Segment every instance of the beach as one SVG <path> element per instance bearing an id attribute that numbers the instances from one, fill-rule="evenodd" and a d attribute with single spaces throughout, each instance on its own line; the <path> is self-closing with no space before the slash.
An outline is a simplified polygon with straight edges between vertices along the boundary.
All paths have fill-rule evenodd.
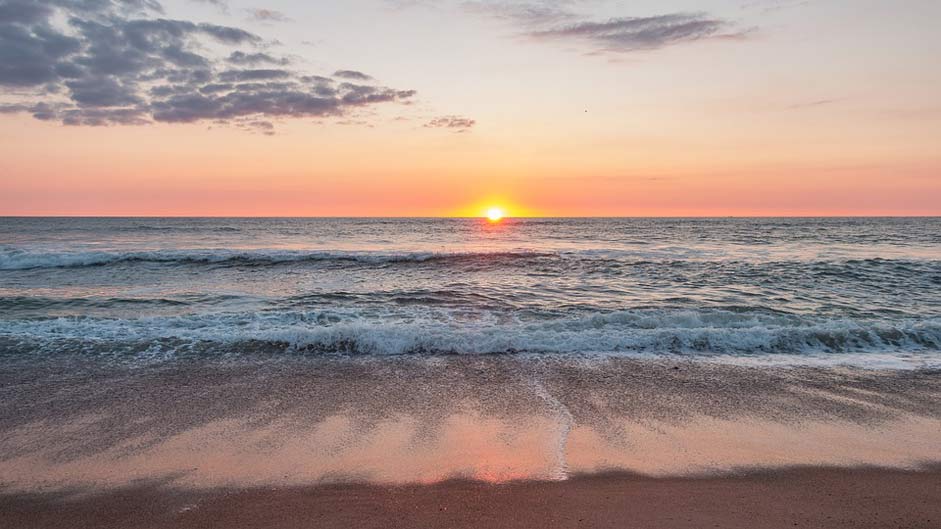
<path id="1" fill-rule="evenodd" d="M 441 527 L 638 526 L 655 527 L 931 527 L 939 520 L 941 442 L 941 379 L 935 371 L 878 371 L 844 368 L 774 368 L 666 361 L 451 356 L 430 358 L 285 360 L 220 363 L 188 363 L 145 370 L 77 364 L 3 373 L 0 516 L 20 527 L 65 527 L 79 519 L 92 527 L 305 527 Z"/>
<path id="2" fill-rule="evenodd" d="M 809 527 L 844 528 L 937 528 L 941 509 L 941 470 L 910 473 L 887 470 L 845 470 L 819 468 L 750 474 L 730 477 L 652 479 L 628 475 L 605 475 L 581 477 L 561 482 L 526 482 L 498 485 L 470 482 L 449 482 L 432 485 L 392 486 L 337 485 L 321 487 L 184 492 L 148 485 L 67 500 L 55 495 L 0 496 L 0 513 L 12 528 L 61 528 L 82 527 L 158 529 L 212 527 L 289 529 L 311 527 L 362 528 L 503 527 L 507 528 L 592 527 L 699 528 L 703 527 L 778 528 Z"/>

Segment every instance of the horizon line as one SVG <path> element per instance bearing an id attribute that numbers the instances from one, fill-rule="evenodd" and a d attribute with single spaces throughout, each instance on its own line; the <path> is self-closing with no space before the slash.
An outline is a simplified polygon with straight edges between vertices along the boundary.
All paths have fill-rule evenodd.
<path id="1" fill-rule="evenodd" d="M 164 219 L 326 219 L 400 219 L 404 220 L 413 219 L 441 220 L 454 219 L 487 219 L 484 215 L 466 216 L 378 216 L 368 215 L 332 216 L 302 215 L 298 216 L 262 215 L 4 215 L 0 214 L 0 219 Z M 543 219 L 760 219 L 783 218 L 801 219 L 816 218 L 850 218 L 940 218 L 941 213 L 920 215 L 880 215 L 876 214 L 842 215 L 814 214 L 800 215 L 622 215 L 581 216 L 576 215 L 548 216 L 544 215 L 524 216 L 504 216 L 501 220 L 526 219 L 538 220 Z"/>

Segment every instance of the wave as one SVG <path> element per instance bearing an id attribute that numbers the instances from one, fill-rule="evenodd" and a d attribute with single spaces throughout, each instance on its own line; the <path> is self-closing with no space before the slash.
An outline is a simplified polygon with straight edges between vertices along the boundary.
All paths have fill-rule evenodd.
<path id="1" fill-rule="evenodd" d="M 243 231 L 241 228 L 230 226 L 191 226 L 169 225 L 134 225 L 118 228 L 117 231 L 140 232 L 178 232 L 219 233 L 237 233 Z"/>
<path id="2" fill-rule="evenodd" d="M 116 310 L 138 310 L 150 307 L 190 307 L 200 304 L 204 306 L 210 306 L 242 299 L 239 295 L 208 295 L 192 294 L 173 297 L 158 297 L 154 298 L 138 297 L 86 297 L 64 298 L 36 296 L 0 296 L 0 314 L 21 313 L 33 313 L 44 314 L 50 312 L 66 310 L 84 311 L 97 309 Z"/>
<path id="3" fill-rule="evenodd" d="M 444 261 L 505 260 L 538 258 L 556 254 L 524 251 L 468 252 L 388 252 L 309 250 L 243 250 L 204 249 L 200 250 L 166 250 L 119 252 L 93 251 L 79 252 L 33 252 L 18 250 L 0 250 L 0 270 L 24 270 L 48 268 L 76 268 L 111 265 L 125 263 L 187 264 L 206 264 L 244 266 L 257 266 L 289 263 L 335 261 L 371 264 L 435 262 Z"/>
<path id="4" fill-rule="evenodd" d="M 405 316 L 368 318 L 349 312 L 330 311 L 214 314 L 130 319 L 112 319 L 84 317 L 4 322 L 0 327 L 0 337 L 9 352 L 91 352 L 95 354 L 162 354 L 172 356 L 199 353 L 237 355 L 246 353 L 388 355 L 419 354 L 594 354 L 642 353 L 691 356 L 826 355 L 873 353 L 904 355 L 916 353 L 941 353 L 941 318 L 890 321 L 882 320 L 823 319 L 773 312 L 739 312 L 728 310 L 676 310 L 646 309 L 557 318 L 541 321 L 503 321 L 489 314 L 472 321 L 445 311 L 409 318 Z"/>
<path id="5" fill-rule="evenodd" d="M 540 251 L 524 249 L 485 251 L 400 251 L 396 252 L 372 251 L 256 249 L 247 250 L 207 249 L 120 251 L 45 252 L 6 248 L 0 249 L 0 270 L 19 270 L 96 267 L 125 264 L 205 265 L 250 267 L 309 262 L 345 262 L 375 265 L 419 263 L 456 264 L 517 264 L 548 259 L 556 259 L 571 262 L 581 261 L 594 264 L 620 266 L 668 265 L 675 268 L 697 263 L 751 266 L 787 266 L 794 265 L 809 266 L 806 272 L 827 273 L 834 264 L 842 274 L 848 269 L 872 269 L 879 271 L 889 268 L 899 272 L 921 273 L 938 271 L 939 261 L 919 259 L 889 259 L 885 258 L 794 261 L 761 260 L 754 262 L 737 259 L 722 259 L 722 253 L 674 247 L 663 247 L 654 249 L 634 250 L 599 249 Z M 931 280 L 938 282 L 941 277 L 934 275 Z"/>

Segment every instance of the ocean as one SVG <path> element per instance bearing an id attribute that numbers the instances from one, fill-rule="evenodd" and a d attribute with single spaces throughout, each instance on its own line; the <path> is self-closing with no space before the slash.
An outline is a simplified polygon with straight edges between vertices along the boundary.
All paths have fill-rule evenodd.
<path id="1" fill-rule="evenodd" d="M 420 355 L 521 355 L 666 357 L 702 361 L 797 365 L 850 365 L 868 368 L 941 368 L 941 218 L 845 218 L 505 219 L 497 224 L 481 219 L 4 218 L 0 220 L 0 354 L 7 365 L 61 357 L 144 366 L 189 358 L 225 360 L 290 357 Z"/>

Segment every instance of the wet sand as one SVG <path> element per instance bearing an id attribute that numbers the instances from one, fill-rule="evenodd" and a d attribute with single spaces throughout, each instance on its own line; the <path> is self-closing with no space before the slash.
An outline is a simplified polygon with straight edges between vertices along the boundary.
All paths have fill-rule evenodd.
<path id="1" fill-rule="evenodd" d="M 621 474 L 574 477 L 566 481 L 495 484 L 453 481 L 429 485 L 392 486 L 346 485 L 277 489 L 182 491 L 149 484 L 92 495 L 21 494 L 0 496 L 0 517 L 7 526 L 21 529 L 90 527 L 124 529 L 203 528 L 207 527 L 288 529 L 317 527 L 342 528 L 553 528 L 557 527 L 730 528 L 935 528 L 941 526 L 941 468 L 916 473 L 890 470 L 805 468 L 722 477 L 680 478 L 653 478 Z"/>
<path id="2" fill-rule="evenodd" d="M 19 527 L 794 527 L 941 527 L 941 373 L 929 371 L 749 367 L 702 363 L 618 359 L 486 357 L 456 357 L 369 359 L 258 359 L 252 362 L 178 361 L 141 366 L 78 361 L 0 365 L 0 519 Z"/>

